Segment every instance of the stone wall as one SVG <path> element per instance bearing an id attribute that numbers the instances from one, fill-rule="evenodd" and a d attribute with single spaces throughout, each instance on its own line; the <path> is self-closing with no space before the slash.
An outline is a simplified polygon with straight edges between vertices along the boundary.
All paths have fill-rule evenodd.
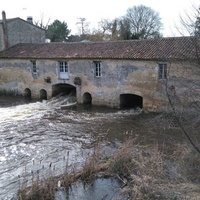
<path id="1" fill-rule="evenodd" d="M 27 87 L 30 89 L 34 98 L 39 98 L 40 90 L 43 89 L 47 91 L 48 98 L 51 98 L 52 94 L 52 85 L 63 83 L 69 84 L 76 87 L 77 95 L 77 100 L 79 103 L 83 103 L 83 95 L 86 93 L 90 93 L 92 98 L 92 104 L 97 105 L 103 105 L 113 107 L 119 107 L 120 103 L 120 94 L 135 94 L 141 96 L 143 99 L 143 109 L 147 111 L 157 111 L 166 109 L 167 104 L 166 91 L 166 80 L 158 80 L 158 62 L 150 61 L 117 60 L 101 60 L 102 70 L 102 77 L 95 77 L 95 66 L 93 60 L 68 60 L 69 74 L 69 79 L 65 80 L 61 80 L 59 77 L 59 64 L 58 60 L 36 60 L 37 73 L 32 73 L 32 62 L 29 60 L 12 60 L 0 59 L 0 89 L 4 88 L 7 89 L 17 89 L 22 95 Z M 198 82 L 200 76 L 194 66 L 191 68 L 191 63 L 185 63 L 176 62 L 168 64 L 170 78 L 168 81 L 168 86 L 173 85 L 180 97 L 185 91 L 185 88 L 188 83 L 197 80 Z M 75 77 L 79 77 L 81 80 L 81 85 L 76 85 L 74 82 Z M 50 82 L 46 80 L 50 78 Z"/>
<path id="2" fill-rule="evenodd" d="M 0 24 L 0 51 L 4 49 L 4 45 L 3 34 L 2 24 Z"/>
<path id="3" fill-rule="evenodd" d="M 31 24 L 20 19 L 17 19 L 13 20 L 8 23 L 7 22 L 8 30 L 8 34 L 9 46 L 12 46 L 18 43 L 44 43 L 45 41 L 45 31 Z"/>
<path id="4" fill-rule="evenodd" d="M 9 20 L 11 21 L 7 22 L 8 36 L 8 40 L 9 46 L 12 46 L 19 43 L 44 43 L 45 41 L 45 30 L 39 28 L 34 25 L 27 22 L 19 18 L 15 18 L 17 19 Z M 0 24 L 0 51 L 5 49 L 3 34 L 2 24 Z"/>

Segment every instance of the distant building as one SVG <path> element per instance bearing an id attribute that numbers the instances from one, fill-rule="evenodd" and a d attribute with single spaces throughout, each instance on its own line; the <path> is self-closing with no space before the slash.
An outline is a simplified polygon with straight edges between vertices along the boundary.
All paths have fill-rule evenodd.
<path id="1" fill-rule="evenodd" d="M 32 19 L 32 17 L 28 17 L 26 21 L 20 18 L 18 18 L 6 19 L 6 15 L 4 11 L 2 13 L 2 20 L 0 20 L 0 51 L 19 43 L 44 43 L 45 41 L 45 30 L 33 24 Z"/>

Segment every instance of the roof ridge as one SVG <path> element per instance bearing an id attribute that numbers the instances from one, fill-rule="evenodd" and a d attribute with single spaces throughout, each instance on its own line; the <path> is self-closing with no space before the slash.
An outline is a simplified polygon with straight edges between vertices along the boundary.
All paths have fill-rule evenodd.
<path id="1" fill-rule="evenodd" d="M 126 59 L 142 60 L 179 59 L 195 59 L 196 54 L 195 50 L 195 46 L 191 38 L 195 37 L 168 37 L 166 38 L 149 39 L 137 40 L 133 40 L 107 41 L 89 42 L 85 43 L 81 42 L 66 42 L 64 43 L 60 42 L 50 43 L 25 43 L 17 44 L 0 53 L 0 58 L 11 58 L 24 59 L 28 58 L 41 59 L 81 59 Z M 200 40 L 197 41 L 200 42 Z"/>
<path id="2" fill-rule="evenodd" d="M 74 44 L 84 44 L 82 45 L 87 44 L 107 44 L 111 43 L 109 44 L 116 43 L 132 43 L 137 42 L 135 43 L 142 42 L 155 41 L 172 40 L 187 39 L 191 39 L 196 37 L 190 36 L 180 36 L 178 37 L 169 37 L 155 38 L 141 39 L 125 40 L 120 40 L 104 41 L 92 41 L 84 42 L 80 41 L 74 42 L 67 42 L 69 41 L 63 42 L 53 42 L 47 43 L 49 42 L 45 43 L 19 43 L 25 45 L 23 44 L 29 45 L 27 44 L 35 45 L 33 44 L 40 45 L 48 44 L 51 45 L 55 45 L 59 44 L 57 45 Z"/>
<path id="3" fill-rule="evenodd" d="M 9 18 L 5 20 L 8 22 L 9 22 L 19 19 L 17 20 L 21 20 L 31 25 L 40 29 L 45 30 L 45 29 L 38 26 L 23 19 L 19 17 L 14 17 L 16 18 Z M 2 20 L 0 20 L 0 23 L 2 23 Z"/>

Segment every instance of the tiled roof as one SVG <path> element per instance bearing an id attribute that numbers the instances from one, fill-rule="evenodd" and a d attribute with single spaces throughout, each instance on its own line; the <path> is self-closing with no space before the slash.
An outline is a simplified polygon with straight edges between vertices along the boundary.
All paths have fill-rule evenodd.
<path id="1" fill-rule="evenodd" d="M 151 39 L 143 40 L 115 41 L 113 42 L 91 42 L 57 43 L 31 44 L 18 44 L 4 51 L 0 52 L 0 58 L 21 59 L 123 59 L 146 60 L 157 60 L 180 59 L 196 59 L 196 48 L 195 44 L 199 43 L 199 39 L 192 37 L 172 37 L 170 38 Z"/>

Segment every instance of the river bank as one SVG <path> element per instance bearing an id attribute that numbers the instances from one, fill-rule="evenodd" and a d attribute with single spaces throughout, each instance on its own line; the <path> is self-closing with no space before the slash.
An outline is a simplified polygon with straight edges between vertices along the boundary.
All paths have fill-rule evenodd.
<path id="1" fill-rule="evenodd" d="M 137 200 L 162 199 L 171 200 L 175 199 L 180 200 L 185 199 L 192 200 L 196 200 L 200 199 L 200 190 L 199 186 L 200 182 L 199 168 L 200 164 L 199 155 L 190 146 L 172 143 L 169 153 L 169 148 L 164 143 L 161 147 L 159 144 L 150 145 L 146 146 L 139 144 L 136 138 L 130 139 L 125 142 L 110 156 L 105 158 L 101 153 L 100 147 L 95 146 L 93 154 L 88 157 L 80 170 L 66 173 L 56 177 L 51 177 L 45 180 L 39 180 L 37 176 L 36 180 L 32 180 L 32 185 L 29 187 L 22 187 L 18 194 L 18 200 L 33 200 L 40 199 L 57 200 L 62 198 L 55 198 L 59 192 L 64 198 L 69 200 L 76 199 L 90 200 L 94 199 L 94 196 L 85 198 L 83 194 L 87 193 L 87 189 L 98 180 L 106 177 L 108 180 L 112 177 L 118 180 L 120 184 L 115 186 L 118 193 L 113 195 L 111 192 L 105 193 L 95 200 L 108 199 L 118 200 L 139 199 Z M 72 198 L 71 193 L 74 189 L 73 187 L 77 181 L 81 181 L 84 185 L 85 190 L 82 191 L 82 198 L 78 197 L 78 193 Z M 112 199 L 108 194 L 112 194 Z M 97 189 L 97 191 L 101 193 L 101 191 Z"/>
<path id="2" fill-rule="evenodd" d="M 186 197 L 192 199 L 199 199 L 198 185 L 200 181 L 199 174 L 199 158 L 187 140 L 178 126 L 176 119 L 170 112 L 166 113 L 144 113 L 133 110 L 117 110 L 98 107 L 84 107 L 78 106 L 62 110 L 59 105 L 67 105 L 68 99 L 64 97 L 59 98 L 48 101 L 18 104 L 13 99 L 13 104 L 1 106 L 0 110 L 1 114 L 0 123 L 1 128 L 0 133 L 0 151 L 1 155 L 0 160 L 0 199 L 7 200 L 13 199 L 18 190 L 26 191 L 29 186 L 36 181 L 42 181 L 47 179 L 47 177 L 57 177 L 52 185 L 53 187 L 54 197 L 61 192 L 58 188 L 58 182 L 62 188 L 64 194 L 70 194 L 70 187 L 64 186 L 61 177 L 65 177 L 67 163 L 67 177 L 70 175 L 76 177 L 76 174 L 86 171 L 92 172 L 92 180 L 105 175 L 113 177 L 119 181 L 119 190 L 125 193 L 128 196 L 122 198 L 137 199 L 183 199 Z M 186 129 L 190 134 L 195 143 L 199 146 L 200 136 L 198 131 L 200 127 L 198 111 L 185 114 L 181 113 L 180 118 Z M 100 173 L 96 173 L 96 168 L 90 166 L 106 166 Z M 71 182 L 72 188 L 75 180 L 79 180 L 80 177 Z M 99 191 L 94 190 L 93 195 Z M 41 194 L 48 194 L 46 191 Z M 18 196 L 18 199 L 25 200 Z M 122 191 L 120 187 L 123 186 Z"/>
<path id="3" fill-rule="evenodd" d="M 128 200 L 126 199 L 147 200 L 175 200 L 200 200 L 200 167 L 200 161 L 198 152 L 194 148 L 187 140 L 181 132 L 172 113 L 161 113 L 159 114 L 151 114 L 151 118 L 147 115 L 141 117 L 141 115 L 137 116 L 139 120 L 146 118 L 146 124 L 144 126 L 152 125 L 148 129 L 149 135 L 141 136 L 142 131 L 136 130 L 141 134 L 136 134 L 133 130 L 129 132 L 125 131 L 120 141 L 122 141 L 112 153 L 105 156 L 105 152 L 103 148 L 105 144 L 105 140 L 96 141 L 92 148 L 92 154 L 87 157 L 81 169 L 52 179 L 45 182 L 40 182 L 34 183 L 31 189 L 33 195 L 39 191 L 40 195 L 47 194 L 51 194 L 52 195 L 50 199 L 54 200 L 57 193 L 61 190 L 61 194 L 70 194 L 64 196 L 70 200 L 71 200 L 70 191 L 73 191 L 73 186 L 78 181 L 80 181 L 86 185 L 92 185 L 98 178 L 111 177 L 117 179 L 120 183 L 120 187 L 116 186 L 119 195 L 110 198 L 114 200 Z M 31 193 L 29 188 L 25 188 L 22 191 L 24 195 L 22 199 L 26 200 L 33 198 L 26 195 L 27 190 Z M 190 135 L 193 139 L 196 138 L 196 143 L 199 144 L 198 142 L 200 138 L 196 133 L 191 130 Z M 194 123 L 197 127 L 196 119 L 194 118 Z M 91 200 L 88 196 L 85 200 Z M 83 193 L 87 193 L 85 189 Z M 41 199 L 45 198 L 43 195 Z M 157 123 L 159 120 L 159 126 Z M 100 200 L 102 198 L 96 198 Z M 48 192 L 51 187 L 50 192 Z"/>

